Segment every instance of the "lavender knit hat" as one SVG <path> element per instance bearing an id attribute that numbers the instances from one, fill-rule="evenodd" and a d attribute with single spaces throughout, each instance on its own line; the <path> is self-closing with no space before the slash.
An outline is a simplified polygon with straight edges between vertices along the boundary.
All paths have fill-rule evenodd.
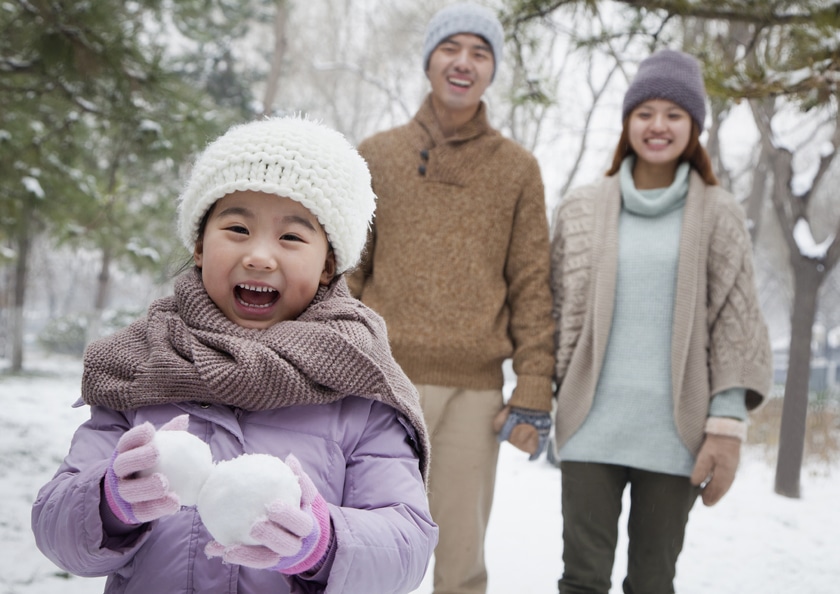
<path id="1" fill-rule="evenodd" d="M 699 63 L 695 58 L 683 52 L 667 49 L 662 49 L 641 62 L 636 75 L 626 93 L 623 101 L 622 120 L 626 119 L 633 109 L 641 103 L 650 99 L 664 99 L 674 102 L 687 111 L 698 126 L 699 130 L 703 130 L 705 123 L 705 89 Z"/>
<path id="2" fill-rule="evenodd" d="M 465 33 L 477 35 L 485 39 L 492 49 L 494 60 L 493 78 L 503 56 L 504 38 L 503 27 L 494 13 L 489 8 L 470 2 L 460 2 L 445 7 L 439 11 L 430 19 L 426 30 L 423 49 L 423 63 L 424 73 L 428 68 L 431 54 L 439 44 L 447 38 L 457 34 Z"/>
<path id="3" fill-rule="evenodd" d="M 335 254 L 338 274 L 347 271 L 357 264 L 365 245 L 370 222 L 373 216 L 376 198 L 372 190 L 370 173 L 364 160 L 342 134 L 319 123 L 299 117 L 282 117 L 265 119 L 235 126 L 211 143 L 196 160 L 186 186 L 179 198 L 178 219 L 179 236 L 186 247 L 193 252 L 202 219 L 215 202 L 227 194 L 237 191 L 257 191 L 289 198 L 301 204 L 314 214 L 324 229 Z"/>

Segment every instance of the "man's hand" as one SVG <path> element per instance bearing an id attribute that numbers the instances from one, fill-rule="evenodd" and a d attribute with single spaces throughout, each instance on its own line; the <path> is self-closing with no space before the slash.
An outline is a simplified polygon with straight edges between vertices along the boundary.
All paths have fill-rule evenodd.
<path id="1" fill-rule="evenodd" d="M 528 460 L 536 460 L 545 449 L 551 425 L 551 417 L 548 412 L 505 406 L 494 419 L 493 429 L 498 433 L 497 439 L 501 442 L 506 440 L 519 449 L 531 455 Z"/>

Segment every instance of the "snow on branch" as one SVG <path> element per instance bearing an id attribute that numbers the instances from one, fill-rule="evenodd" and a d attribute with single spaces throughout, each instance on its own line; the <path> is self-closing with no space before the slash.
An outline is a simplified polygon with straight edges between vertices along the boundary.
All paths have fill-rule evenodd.
<path id="1" fill-rule="evenodd" d="M 793 237 L 801 255 L 810 259 L 820 260 L 824 259 L 835 238 L 834 234 L 829 235 L 825 240 L 817 244 L 813 236 L 810 225 L 804 218 L 799 218 L 797 221 L 793 231 Z"/>
<path id="2" fill-rule="evenodd" d="M 21 181 L 28 192 L 36 196 L 37 198 L 42 199 L 45 197 L 45 193 L 37 178 L 26 176 L 21 179 Z"/>

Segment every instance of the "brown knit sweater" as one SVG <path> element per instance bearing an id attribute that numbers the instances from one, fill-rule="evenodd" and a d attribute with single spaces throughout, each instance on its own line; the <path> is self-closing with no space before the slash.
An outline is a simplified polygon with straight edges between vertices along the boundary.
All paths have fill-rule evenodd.
<path id="1" fill-rule="evenodd" d="M 711 396 L 732 387 L 745 387 L 747 409 L 755 409 L 768 394 L 772 381 L 772 360 L 767 328 L 758 302 L 753 271 L 751 245 L 742 210 L 731 195 L 717 186 L 707 186 L 695 171 L 691 171 L 680 242 L 671 351 L 671 375 L 674 388 L 674 413 L 678 431 L 689 450 L 696 454 L 702 442 Z M 575 190 L 557 207 L 552 235 L 554 314 L 557 320 L 557 353 L 556 376 L 559 387 L 555 424 L 557 445 L 563 444 L 581 426 L 591 407 L 610 332 L 615 296 L 618 250 L 618 218 L 622 207 L 618 174 Z"/>
<path id="2" fill-rule="evenodd" d="M 411 122 L 365 140 L 358 148 L 371 170 L 374 190 L 378 197 L 376 217 L 363 263 L 349 279 L 351 291 L 385 318 L 394 355 L 413 383 L 495 390 L 503 386 L 502 360 L 512 357 L 518 383 L 510 404 L 544 411 L 551 409 L 553 356 L 548 230 L 539 164 L 530 153 L 489 126 L 483 103 L 474 118 L 449 138 L 444 138 L 428 97 Z"/>

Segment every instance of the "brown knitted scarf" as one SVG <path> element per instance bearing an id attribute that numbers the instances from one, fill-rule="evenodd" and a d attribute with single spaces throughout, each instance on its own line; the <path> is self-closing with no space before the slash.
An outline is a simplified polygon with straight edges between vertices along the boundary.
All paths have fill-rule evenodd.
<path id="1" fill-rule="evenodd" d="M 281 322 L 265 330 L 246 329 L 232 322 L 216 307 L 203 287 L 199 272 L 196 268 L 176 278 L 175 295 L 154 301 L 146 317 L 113 335 L 92 343 L 85 352 L 81 395 L 86 403 L 124 411 L 157 404 L 189 401 L 234 406 L 250 411 L 335 402 L 349 395 L 372 399 L 391 406 L 407 417 L 418 433 L 423 477 L 428 477 L 429 443 L 417 391 L 391 355 L 384 319 L 350 295 L 343 276 L 318 291 L 311 304 L 296 320 Z"/>

